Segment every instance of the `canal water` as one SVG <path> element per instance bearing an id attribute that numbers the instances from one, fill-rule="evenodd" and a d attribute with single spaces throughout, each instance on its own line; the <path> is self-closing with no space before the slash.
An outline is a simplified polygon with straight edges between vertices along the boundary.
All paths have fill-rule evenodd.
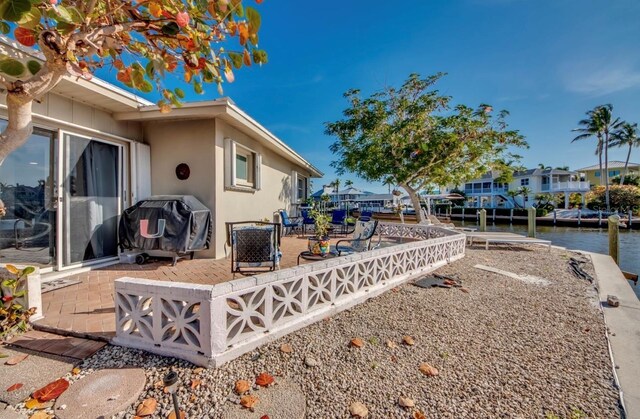
<path id="1" fill-rule="evenodd" d="M 575 249 L 608 254 L 608 233 L 606 228 L 561 227 L 555 226 L 537 226 L 537 238 L 551 240 L 553 244 L 571 249 Z M 620 229 L 620 248 L 621 270 L 640 274 L 640 231 Z M 527 225 L 491 224 L 487 222 L 487 231 L 501 231 L 512 232 L 527 235 Z M 454 221 L 454 224 L 461 226 L 472 226 L 477 227 L 476 221 Z M 630 282 L 636 294 L 640 299 L 640 284 L 635 286 Z"/>

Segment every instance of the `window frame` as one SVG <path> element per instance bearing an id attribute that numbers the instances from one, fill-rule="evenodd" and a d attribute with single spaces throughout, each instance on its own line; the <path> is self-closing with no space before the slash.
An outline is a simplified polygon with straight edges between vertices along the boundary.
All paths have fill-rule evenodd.
<path id="1" fill-rule="evenodd" d="M 261 189 L 261 176 L 262 156 L 257 151 L 236 142 L 230 138 L 225 138 L 225 189 L 246 192 L 254 192 Z M 247 177 L 246 179 L 238 177 L 238 156 L 244 157 L 246 161 Z"/>
<path id="2" fill-rule="evenodd" d="M 530 182 L 529 178 L 521 178 L 520 181 L 520 186 L 530 186 Z"/>

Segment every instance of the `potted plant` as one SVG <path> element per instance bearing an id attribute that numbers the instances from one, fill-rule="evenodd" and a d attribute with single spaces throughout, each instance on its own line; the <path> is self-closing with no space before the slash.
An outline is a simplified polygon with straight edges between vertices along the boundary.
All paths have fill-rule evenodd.
<path id="1" fill-rule="evenodd" d="M 318 209 L 313 209 L 310 215 L 314 220 L 314 236 L 308 238 L 308 251 L 317 255 L 325 255 L 329 253 L 330 247 L 330 242 L 328 234 L 330 227 L 331 217 Z"/>
<path id="2" fill-rule="evenodd" d="M 15 334 L 21 332 L 28 330 L 29 324 L 29 318 L 34 314 L 36 309 L 26 307 L 28 303 L 27 298 L 27 276 L 36 270 L 32 267 L 27 267 L 23 269 L 19 269 L 12 265 L 7 264 L 0 272 L 0 342 L 7 340 Z M 13 277 L 3 277 L 5 271 Z"/>

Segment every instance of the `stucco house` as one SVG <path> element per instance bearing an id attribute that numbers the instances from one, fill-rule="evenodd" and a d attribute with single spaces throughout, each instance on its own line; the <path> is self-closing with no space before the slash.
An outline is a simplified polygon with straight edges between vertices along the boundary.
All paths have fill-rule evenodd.
<path id="1" fill-rule="evenodd" d="M 28 141 L 5 160 L 0 167 L 0 198 L 4 201 L 7 212 L 0 220 L 0 257 L 4 263 L 27 263 L 41 268 L 41 272 L 62 271 L 89 266 L 93 267 L 113 263 L 118 260 L 117 231 L 118 219 L 123 210 L 148 196 L 164 194 L 193 195 L 211 210 L 214 224 L 211 248 L 198 257 L 224 258 L 225 222 L 271 218 L 279 208 L 288 208 L 308 196 L 308 180 L 313 177 L 322 177 L 322 173 L 290 147 L 249 116 L 228 98 L 202 102 L 187 103 L 167 114 L 161 113 L 156 105 L 118 87 L 96 78 L 89 81 L 68 77 L 33 107 L 35 131 Z M 12 43 L 4 37 L 0 42 L 3 55 L 15 53 L 39 58 L 37 52 Z M 183 163 L 189 166 L 190 176 L 184 180 L 177 179 L 176 167 Z M 3 94 L 0 103 L 0 126 L 6 125 L 6 107 Z"/>
<path id="2" fill-rule="evenodd" d="M 489 172 L 480 178 L 466 182 L 464 186 L 464 191 L 467 197 L 473 199 L 473 205 L 479 207 L 505 207 L 510 208 L 515 206 L 528 207 L 535 203 L 535 196 L 542 193 L 559 194 L 565 194 L 565 208 L 568 208 L 570 195 L 576 193 L 581 195 L 583 202 L 586 194 L 590 189 L 590 183 L 586 181 L 581 181 L 579 172 L 556 169 L 545 169 L 537 168 L 514 173 L 513 180 L 509 183 L 503 183 L 499 181 L 500 177 L 500 172 Z M 519 191 L 524 187 L 528 188 L 529 193 L 513 197 L 508 192 L 513 191 Z"/>
<path id="3" fill-rule="evenodd" d="M 577 172 L 581 173 L 582 177 L 593 185 L 598 185 L 602 184 L 604 176 L 601 175 L 599 164 L 594 165 L 577 169 Z M 609 179 L 619 176 L 624 173 L 625 162 L 621 161 L 608 161 L 608 167 Z M 629 162 L 627 168 L 629 174 L 640 175 L 640 164 L 638 163 Z"/>

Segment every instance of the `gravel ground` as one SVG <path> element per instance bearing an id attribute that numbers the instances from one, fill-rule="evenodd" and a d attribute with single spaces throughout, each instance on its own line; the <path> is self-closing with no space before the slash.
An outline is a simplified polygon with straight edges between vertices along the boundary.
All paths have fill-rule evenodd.
<path id="1" fill-rule="evenodd" d="M 366 405 L 371 418 L 410 418 L 418 409 L 429 418 L 539 417 L 604 418 L 620 417 L 605 335 L 605 328 L 593 288 L 585 281 L 574 278 L 568 271 L 569 252 L 553 249 L 550 253 L 545 248 L 518 246 L 490 250 L 468 249 L 466 257 L 436 272 L 462 279 L 466 292 L 457 289 L 423 289 L 407 284 L 347 311 L 291 334 L 216 369 L 199 369 L 187 362 L 155 356 L 139 351 L 109 346 L 80 365 L 84 375 L 94 369 L 130 365 L 143 366 L 148 373 L 147 391 L 139 398 L 156 397 L 163 418 L 169 411 L 169 396 L 155 385 L 171 366 L 178 371 L 184 384 L 179 396 L 190 417 L 219 418 L 227 405 L 240 402 L 232 390 L 237 379 L 252 380 L 263 371 L 275 375 L 276 382 L 284 377 L 300 386 L 306 397 L 306 418 L 349 418 L 349 407 L 354 401 Z M 520 274 L 534 275 L 551 281 L 549 286 L 536 285 L 473 268 L 478 263 Z M 439 369 L 439 376 L 429 377 L 419 371 L 420 364 L 425 362 Z M 415 403 L 415 408 L 403 408 L 398 405 L 399 396 L 410 397 Z M 349 342 L 358 336 L 365 343 L 361 348 L 350 346 Z M 401 342 L 405 334 L 413 337 L 416 343 L 411 347 Z M 133 418 L 137 404 L 117 417 Z M 279 348 L 286 343 L 292 346 L 292 353 L 282 353 Z M 203 383 L 193 390 L 189 385 L 194 378 Z M 398 345 L 390 349 L 388 340 Z"/>

